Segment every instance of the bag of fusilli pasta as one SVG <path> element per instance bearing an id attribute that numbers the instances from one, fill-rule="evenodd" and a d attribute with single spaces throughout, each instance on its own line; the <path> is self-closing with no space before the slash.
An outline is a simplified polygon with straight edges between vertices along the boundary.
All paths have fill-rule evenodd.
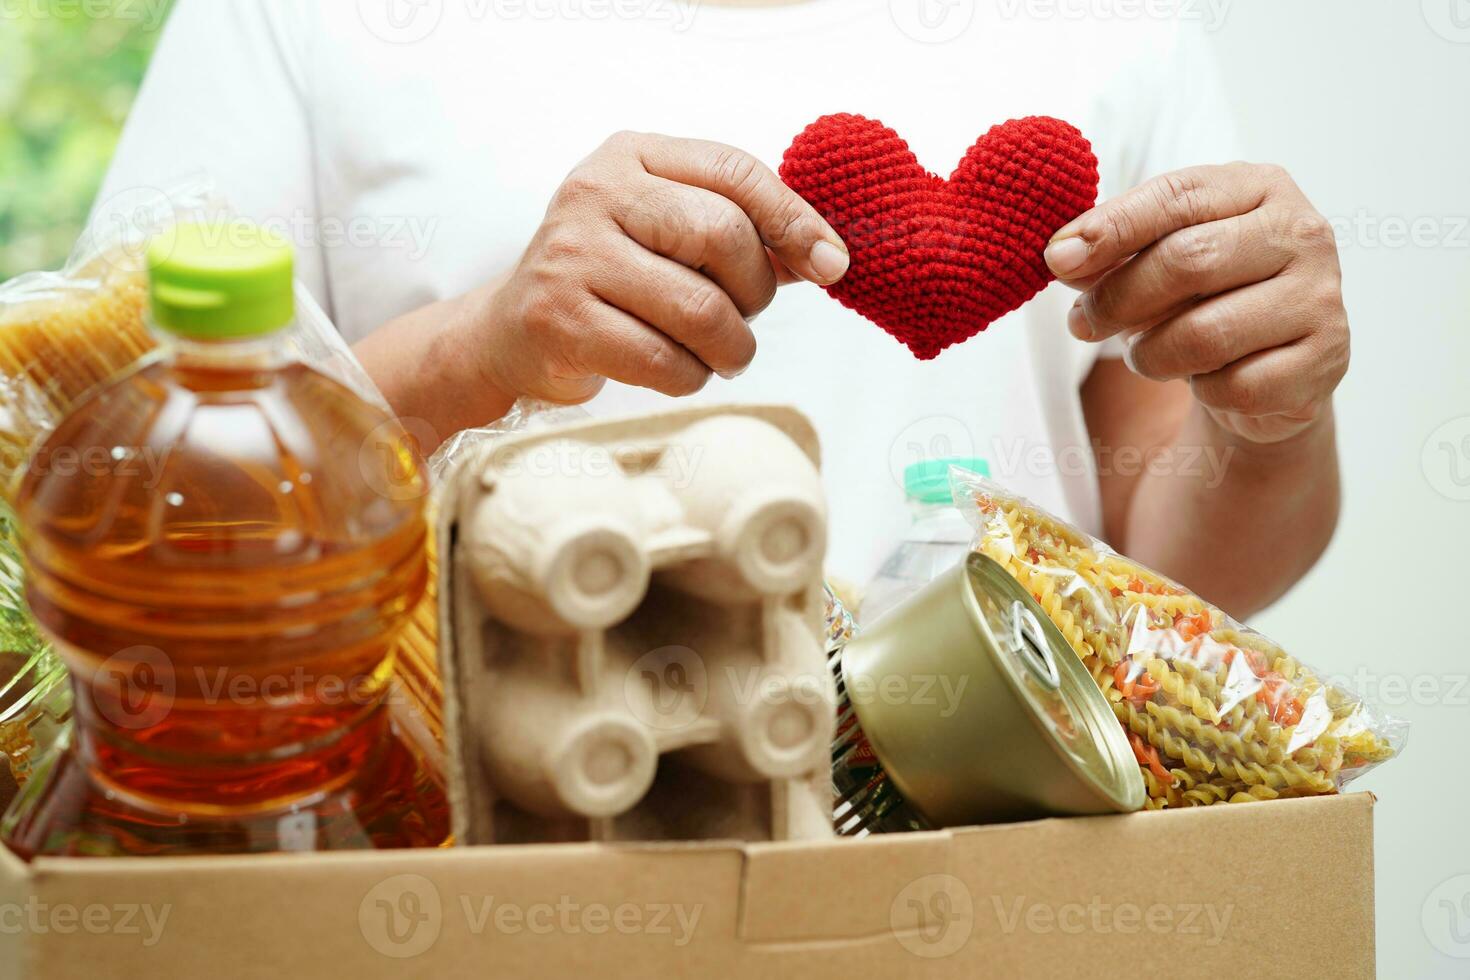
<path id="1" fill-rule="evenodd" d="M 1352 692 L 1329 682 L 1262 635 L 1247 628 L 1187 590 L 982 477 L 956 468 L 951 471 L 954 499 L 979 533 L 975 547 L 1000 563 L 1037 598 L 1102 689 L 1127 732 L 1145 780 L 1151 809 L 1329 794 L 1401 749 L 1408 725 L 1379 715 Z"/>

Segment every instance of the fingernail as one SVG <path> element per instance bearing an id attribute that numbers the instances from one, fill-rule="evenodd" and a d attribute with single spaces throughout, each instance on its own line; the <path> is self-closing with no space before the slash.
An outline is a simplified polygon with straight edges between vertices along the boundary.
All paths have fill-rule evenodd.
<path id="1" fill-rule="evenodd" d="M 1079 237 L 1069 237 L 1054 241 L 1045 249 L 1044 257 L 1050 269 L 1058 276 L 1065 276 L 1082 267 L 1088 256 L 1089 250 L 1084 240 Z"/>
<path id="2" fill-rule="evenodd" d="M 842 278 L 846 273 L 850 265 L 850 257 L 848 253 L 829 241 L 821 240 L 814 245 L 810 254 L 810 264 L 815 275 L 824 283 L 832 283 Z"/>
<path id="3" fill-rule="evenodd" d="M 1091 339 L 1094 332 L 1089 320 L 1081 304 L 1077 303 L 1071 308 L 1067 320 L 1069 330 L 1077 338 L 1085 341 Z"/>
<path id="4" fill-rule="evenodd" d="M 1126 367 L 1131 371 L 1138 374 L 1136 360 L 1134 355 L 1138 340 L 1143 334 L 1134 332 L 1129 334 L 1124 337 L 1124 350 L 1123 359 Z"/>

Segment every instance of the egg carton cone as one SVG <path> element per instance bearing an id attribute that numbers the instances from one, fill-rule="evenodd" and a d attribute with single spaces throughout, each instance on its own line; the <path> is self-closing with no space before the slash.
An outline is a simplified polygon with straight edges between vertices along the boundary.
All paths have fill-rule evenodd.
<path id="1" fill-rule="evenodd" d="M 463 844 L 712 839 L 775 841 L 831 837 L 830 749 L 835 728 L 835 690 L 824 654 L 822 565 L 826 543 L 826 515 L 815 432 L 806 417 L 787 407 L 738 406 L 694 409 L 517 434 L 471 453 L 446 477 L 440 515 L 440 610 L 450 792 L 456 841 Z"/>

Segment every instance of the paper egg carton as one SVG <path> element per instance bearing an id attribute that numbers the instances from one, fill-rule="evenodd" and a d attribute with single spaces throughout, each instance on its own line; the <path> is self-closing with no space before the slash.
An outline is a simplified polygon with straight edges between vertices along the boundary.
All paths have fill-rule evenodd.
<path id="1" fill-rule="evenodd" d="M 509 436 L 470 455 L 446 477 L 441 514 L 441 645 L 455 839 L 465 844 L 571 841 L 703 839 L 781 840 L 831 836 L 830 746 L 835 726 L 835 694 L 823 651 L 822 624 L 826 515 L 815 432 L 794 409 L 775 407 L 699 408 L 615 421 L 596 421 Z"/>

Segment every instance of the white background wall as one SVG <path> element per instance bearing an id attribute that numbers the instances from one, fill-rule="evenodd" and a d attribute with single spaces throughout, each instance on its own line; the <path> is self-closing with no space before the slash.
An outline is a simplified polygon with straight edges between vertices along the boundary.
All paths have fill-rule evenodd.
<path id="1" fill-rule="evenodd" d="M 1377 793 L 1378 958 L 1382 977 L 1470 977 L 1470 631 L 1465 624 L 1470 598 L 1470 228 L 1470 3 L 1460 0 L 1235 0 L 1214 37 L 1231 88 L 1246 156 L 1285 164 L 1324 214 L 1339 220 L 1347 298 L 1353 324 L 1354 361 L 1338 402 L 1347 495 L 1344 521 L 1329 554 L 1305 582 L 1255 624 L 1322 670 L 1356 677 L 1413 725 L 1407 753 L 1354 785 Z M 1444 900 L 1460 905 L 1458 945 L 1448 931 L 1450 911 Z"/>

